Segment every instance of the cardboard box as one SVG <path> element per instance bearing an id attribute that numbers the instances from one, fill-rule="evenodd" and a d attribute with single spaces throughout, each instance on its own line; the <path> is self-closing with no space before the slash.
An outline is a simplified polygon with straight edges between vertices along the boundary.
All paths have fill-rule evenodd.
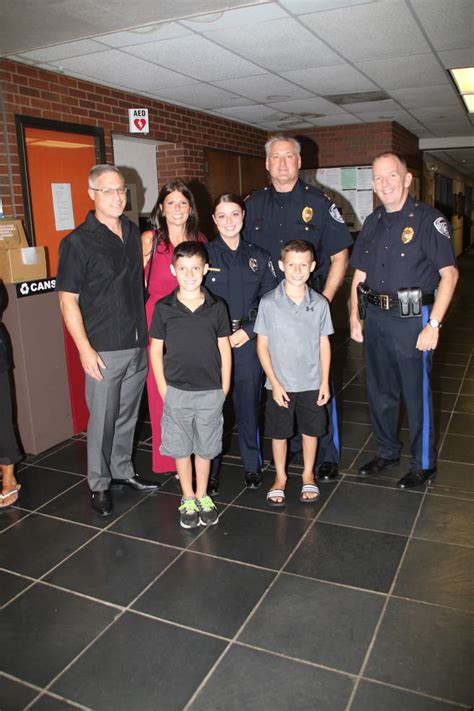
<path id="1" fill-rule="evenodd" d="M 0 250 L 13 249 L 23 247 L 29 247 L 23 226 L 22 221 L 18 219 L 2 219 L 0 221 Z"/>
<path id="2" fill-rule="evenodd" d="M 0 277 L 6 283 L 13 283 L 43 279 L 47 278 L 46 256 L 44 247 L 25 247 L 13 249 L 4 249 L 0 250 Z"/>

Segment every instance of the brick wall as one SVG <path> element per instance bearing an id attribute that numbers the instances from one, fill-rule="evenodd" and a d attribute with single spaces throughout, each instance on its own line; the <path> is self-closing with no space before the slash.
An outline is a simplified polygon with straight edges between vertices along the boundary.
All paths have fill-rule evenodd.
<path id="1" fill-rule="evenodd" d="M 170 143 L 159 147 L 158 160 L 160 184 L 177 176 L 187 180 L 204 180 L 204 148 L 221 149 L 254 155 L 262 155 L 267 132 L 246 125 L 120 91 L 7 60 L 0 60 L 0 78 L 3 97 L 3 123 L 6 127 L 6 136 L 0 123 L 0 186 L 5 214 L 24 217 L 24 212 L 14 117 L 14 113 L 43 118 L 104 128 L 107 161 L 112 163 L 112 132 L 128 134 L 128 107 L 147 106 L 150 112 L 150 138 Z M 422 167 L 422 160 L 417 137 L 394 122 L 375 123 L 307 129 L 291 132 L 305 137 L 316 144 L 314 154 L 320 167 L 370 164 L 375 154 L 387 150 L 394 150 L 407 155 L 411 167 Z M 313 157 L 312 164 L 304 167 L 315 167 Z"/>
<path id="2" fill-rule="evenodd" d="M 418 147 L 418 138 L 395 122 L 386 121 L 370 123 L 307 129 L 291 132 L 291 135 L 297 135 L 310 140 L 315 144 L 312 152 L 309 143 L 307 148 L 311 161 L 317 154 L 317 167 L 333 167 L 357 165 L 370 165 L 374 157 L 378 154 L 385 151 L 393 151 L 403 154 L 412 168 L 422 168 L 422 154 Z M 304 165 L 305 169 L 315 167 L 314 162 L 312 165 Z"/>
<path id="3" fill-rule="evenodd" d="M 112 132 L 128 134 L 128 107 L 146 106 L 150 113 L 150 132 L 148 138 L 169 142 L 171 146 L 160 146 L 159 165 L 160 182 L 179 176 L 186 179 L 205 179 L 203 151 L 205 147 L 222 149 L 254 155 L 262 155 L 267 133 L 261 130 L 245 125 L 114 89 L 83 81 L 8 60 L 0 60 L 0 77 L 3 102 L 3 123 L 6 127 L 6 135 L 0 123 L 0 186 L 5 214 L 24 217 L 24 212 L 14 114 L 18 114 L 103 128 L 105 133 L 106 161 L 112 162 Z M 9 177 L 9 166 L 11 166 L 11 181 Z"/>

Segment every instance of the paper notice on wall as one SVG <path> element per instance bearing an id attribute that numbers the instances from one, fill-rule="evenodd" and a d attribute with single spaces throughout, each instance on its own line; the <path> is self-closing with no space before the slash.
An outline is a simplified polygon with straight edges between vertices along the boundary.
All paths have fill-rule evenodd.
<path id="1" fill-rule="evenodd" d="M 341 168 L 341 186 L 342 190 L 346 191 L 355 191 L 357 188 L 357 171 L 355 167 L 348 167 L 346 168 Z"/>
<path id="2" fill-rule="evenodd" d="M 357 170 L 357 190 L 372 190 L 372 171 L 371 167 L 359 167 Z"/>
<path id="3" fill-rule="evenodd" d="M 53 206 L 55 221 L 55 229 L 58 231 L 70 230 L 74 229 L 74 220 L 71 189 L 71 184 L 67 183 L 52 183 L 51 186 L 52 192 Z"/>
<path id="4" fill-rule="evenodd" d="M 363 190 L 357 192 L 357 213 L 362 225 L 365 220 L 367 216 L 373 212 L 373 192 L 370 190 Z"/>

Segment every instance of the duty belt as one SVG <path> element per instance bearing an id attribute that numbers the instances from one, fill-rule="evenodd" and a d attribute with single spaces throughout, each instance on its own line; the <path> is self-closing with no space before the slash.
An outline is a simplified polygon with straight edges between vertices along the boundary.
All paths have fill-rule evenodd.
<path id="1" fill-rule="evenodd" d="M 241 328 L 243 323 L 248 320 L 252 321 L 256 318 L 257 314 L 257 309 L 251 309 L 246 317 L 242 319 L 235 319 L 231 320 L 231 328 L 233 333 Z"/>
<path id="2" fill-rule="evenodd" d="M 367 302 L 383 310 L 389 310 L 392 308 L 399 308 L 401 315 L 417 315 L 409 305 L 413 306 L 417 302 L 420 306 L 433 304 L 435 299 L 435 294 L 431 293 L 421 294 L 420 290 L 415 288 L 407 289 L 402 289 L 396 294 L 388 294 L 380 293 L 367 288 L 363 290 Z"/>

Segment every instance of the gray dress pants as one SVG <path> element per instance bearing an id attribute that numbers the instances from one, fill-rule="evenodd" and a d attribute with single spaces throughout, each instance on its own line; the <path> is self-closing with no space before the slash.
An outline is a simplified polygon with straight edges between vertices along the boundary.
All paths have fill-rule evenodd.
<path id="1" fill-rule="evenodd" d="M 146 347 L 113 351 L 103 351 L 99 353 L 107 367 L 102 371 L 103 381 L 97 381 L 86 374 L 86 399 L 90 414 L 87 431 L 88 481 L 91 491 L 103 491 L 108 489 L 111 479 L 127 479 L 135 475 L 131 459 L 134 435 L 141 398 L 148 369 Z"/>

